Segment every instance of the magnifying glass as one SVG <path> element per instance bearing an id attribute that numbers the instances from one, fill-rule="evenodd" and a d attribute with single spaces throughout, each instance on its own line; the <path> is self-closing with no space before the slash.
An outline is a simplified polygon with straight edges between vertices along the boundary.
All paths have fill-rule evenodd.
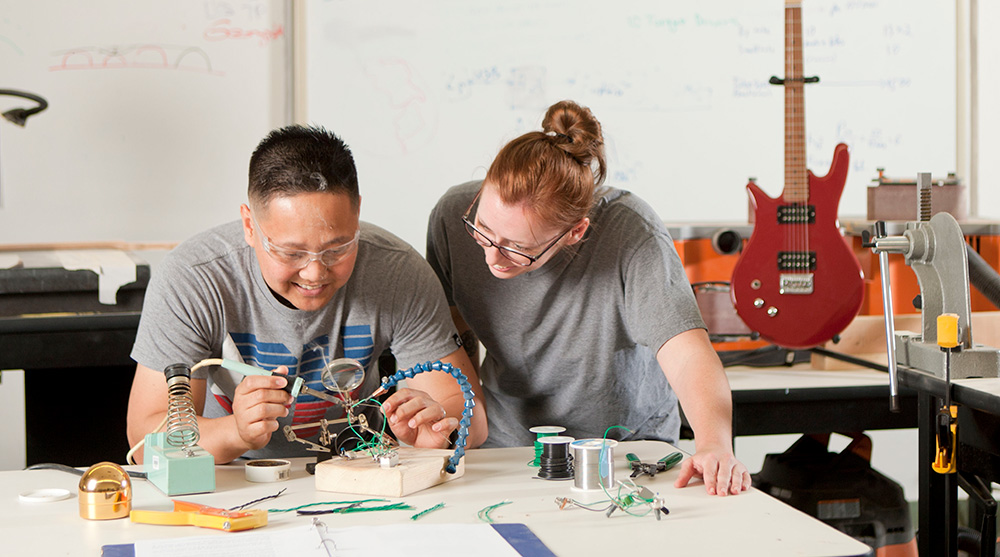
<path id="1" fill-rule="evenodd" d="M 344 393 L 348 393 L 356 389 L 363 383 L 365 375 L 365 369 L 359 361 L 349 358 L 339 358 L 331 361 L 327 364 L 321 373 L 321 382 L 326 389 L 333 392 Z"/>

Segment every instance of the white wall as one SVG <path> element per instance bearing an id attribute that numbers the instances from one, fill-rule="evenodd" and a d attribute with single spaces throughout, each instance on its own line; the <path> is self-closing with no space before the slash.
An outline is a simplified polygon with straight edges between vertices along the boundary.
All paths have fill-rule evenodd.
<path id="1" fill-rule="evenodd" d="M 0 446 L 5 447 L 0 453 L 0 470 L 11 470 L 24 469 L 26 462 L 26 449 L 24 383 L 24 372 L 20 370 L 2 370 L 0 374 Z"/>

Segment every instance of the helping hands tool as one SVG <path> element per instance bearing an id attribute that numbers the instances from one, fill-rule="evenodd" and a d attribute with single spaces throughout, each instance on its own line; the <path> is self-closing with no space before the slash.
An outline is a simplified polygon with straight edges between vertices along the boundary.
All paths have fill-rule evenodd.
<path id="1" fill-rule="evenodd" d="M 167 525 L 191 525 L 206 528 L 211 528 L 231 532 L 267 526 L 267 511 L 260 509 L 244 511 L 232 511 L 173 499 L 174 507 L 173 511 L 131 510 L 130 521 L 137 523 Z"/>
<path id="2" fill-rule="evenodd" d="M 682 452 L 675 452 L 662 458 L 655 463 L 643 463 L 634 453 L 627 453 L 626 456 L 632 471 L 630 477 L 634 478 L 642 474 L 654 477 L 658 472 L 662 472 L 670 469 L 680 462 L 683 458 Z"/>
<path id="3" fill-rule="evenodd" d="M 346 414 L 344 418 L 328 420 L 324 418 L 316 422 L 284 426 L 283 431 L 287 441 L 304 443 L 309 450 L 329 455 L 337 435 L 328 429 L 333 424 L 347 424 L 380 439 L 382 448 L 377 453 L 394 454 L 391 441 L 379 432 L 370 428 L 364 414 L 355 414 L 353 410 L 355 405 L 352 394 L 363 383 L 365 376 L 364 367 L 356 360 L 348 358 L 339 358 L 331 361 L 324 365 L 320 379 L 323 386 L 328 392 L 321 391 L 307 387 L 302 377 L 286 377 L 287 384 L 282 388 L 296 400 L 301 393 L 338 405 L 345 409 Z M 282 375 L 259 367 L 228 359 L 212 360 L 212 363 L 244 375 L 280 376 Z M 317 443 L 297 436 L 296 429 L 311 429 L 318 427 L 320 431 Z M 327 460 L 320 455 L 319 461 Z"/>

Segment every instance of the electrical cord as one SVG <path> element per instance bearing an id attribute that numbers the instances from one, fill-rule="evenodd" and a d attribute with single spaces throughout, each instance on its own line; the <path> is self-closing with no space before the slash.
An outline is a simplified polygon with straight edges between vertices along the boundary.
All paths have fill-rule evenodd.
<path id="1" fill-rule="evenodd" d="M 12 109 L 2 113 L 2 117 L 15 124 L 24 128 L 27 118 L 48 108 L 48 102 L 42 97 L 35 94 L 17 90 L 9 89 L 0 89 L 0 96 L 14 96 L 34 101 L 39 105 L 30 109 L 20 108 Z"/>
<path id="2" fill-rule="evenodd" d="M 76 475 L 81 476 L 86 472 L 83 470 L 62 464 L 52 463 L 39 463 L 25 468 L 25 470 L 35 470 L 50 469 L 70 473 Z M 142 479 L 146 479 L 148 475 L 144 472 L 126 470 L 126 472 L 130 477 Z"/>

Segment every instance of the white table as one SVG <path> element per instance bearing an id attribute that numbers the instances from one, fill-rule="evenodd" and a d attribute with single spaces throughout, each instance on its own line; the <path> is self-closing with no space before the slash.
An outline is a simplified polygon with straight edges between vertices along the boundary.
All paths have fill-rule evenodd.
<path id="1" fill-rule="evenodd" d="M 611 517 L 577 508 L 559 509 L 554 498 L 568 496 L 585 502 L 605 499 L 602 493 L 575 491 L 570 481 L 550 481 L 534 478 L 536 469 L 527 465 L 534 455 L 533 447 L 471 450 L 466 456 L 466 474 L 458 479 L 396 500 L 411 504 L 416 510 L 322 515 L 329 528 L 390 523 L 412 523 L 410 515 L 444 501 L 445 507 L 422 517 L 416 524 L 481 523 L 476 512 L 506 499 L 512 502 L 491 512 L 496 522 L 524 523 L 557 555 L 613 555 L 626 550 L 634 555 L 667 552 L 672 555 L 786 555 L 831 556 L 872 554 L 869 547 L 757 490 L 730 497 L 709 497 L 700 482 L 681 490 L 672 487 L 681 467 L 654 476 L 637 478 L 638 482 L 663 496 L 670 513 L 658 522 L 653 515 L 636 517 L 617 512 Z M 90 521 L 79 517 L 77 491 L 79 476 L 52 470 L 0 472 L 0 555 L 100 555 L 102 545 L 128 543 L 144 539 L 209 535 L 226 536 L 241 535 L 189 526 L 163 526 L 132 523 L 128 520 Z M 213 493 L 176 498 L 217 507 L 231 508 L 287 488 L 282 497 L 262 503 L 258 508 L 289 508 L 309 503 L 366 498 L 361 496 L 315 491 L 314 478 L 305 472 L 305 458 L 293 460 L 291 479 L 285 482 L 256 484 L 246 481 L 242 464 L 217 466 L 217 489 Z M 621 443 L 615 450 L 616 480 L 627 479 L 629 472 L 625 454 L 631 451 L 648 463 L 676 450 L 668 444 L 650 441 Z M 133 509 L 170 510 L 170 499 L 145 480 L 134 480 Z M 75 495 L 67 500 L 45 503 L 21 503 L 18 493 L 37 488 L 65 488 Z M 265 530 L 304 526 L 312 519 L 292 513 L 271 513 Z"/>

